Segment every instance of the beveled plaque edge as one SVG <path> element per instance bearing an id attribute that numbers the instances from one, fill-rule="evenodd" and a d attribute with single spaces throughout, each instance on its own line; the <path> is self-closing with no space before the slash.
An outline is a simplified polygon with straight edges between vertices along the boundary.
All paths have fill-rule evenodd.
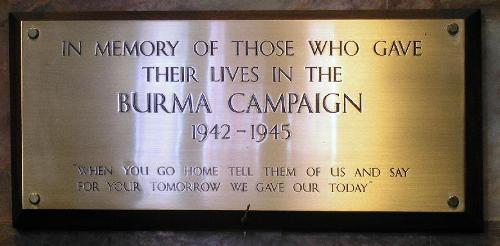
<path id="1" fill-rule="evenodd" d="M 14 227 L 21 229 L 52 228 L 106 229 L 190 229 L 221 228 L 238 230 L 255 229 L 276 229 L 308 231 L 314 230 L 363 231 L 453 231 L 476 232 L 483 230 L 482 137 L 481 70 L 481 10 L 376 10 L 342 11 L 319 10 L 309 11 L 181 11 L 159 12 L 77 12 L 55 13 L 9 13 L 9 49 L 11 116 L 12 220 Z M 456 213 L 424 212 L 302 212 L 278 211 L 166 210 L 34 210 L 22 209 L 22 190 L 21 139 L 22 135 L 21 116 L 21 52 L 20 31 L 21 21 L 36 20 L 153 20 L 208 20 L 219 19 L 224 20 L 239 19 L 244 20 L 291 19 L 464 19 L 466 32 L 465 46 L 465 132 L 465 198 L 465 211 Z"/>

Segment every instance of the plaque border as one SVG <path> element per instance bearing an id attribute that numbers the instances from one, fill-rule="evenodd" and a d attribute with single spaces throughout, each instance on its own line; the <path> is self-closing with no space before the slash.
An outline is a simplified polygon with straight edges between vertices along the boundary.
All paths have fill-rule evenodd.
<path id="1" fill-rule="evenodd" d="M 83 229 L 222 229 L 240 230 L 269 229 L 316 231 L 430 231 L 479 232 L 483 230 L 483 171 L 481 81 L 481 10 L 474 9 L 468 10 L 371 10 L 349 11 L 322 10 L 302 11 L 180 11 L 158 12 L 75 12 L 53 13 L 9 13 L 9 41 L 11 136 L 12 211 L 13 226 L 20 229 L 72 228 Z M 209 210 L 89 210 L 67 209 L 22 209 L 22 155 L 21 86 L 21 50 L 20 29 L 22 21 L 59 20 L 215 20 L 263 20 L 272 19 L 293 20 L 308 19 L 312 20 L 327 19 L 465 19 L 465 25 L 465 169 L 465 211 L 449 213 L 445 212 L 350 212 L 292 211 L 247 211 L 243 208 L 239 211 Z"/>

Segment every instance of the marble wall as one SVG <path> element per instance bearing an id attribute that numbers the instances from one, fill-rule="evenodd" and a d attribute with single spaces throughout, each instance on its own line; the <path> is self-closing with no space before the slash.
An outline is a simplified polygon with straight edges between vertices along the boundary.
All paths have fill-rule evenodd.
<path id="1" fill-rule="evenodd" d="M 406 245 L 461 245 L 465 244 L 482 245 L 500 243 L 500 67 L 500 50 L 498 42 L 500 42 L 500 0 L 376 0 L 340 0 L 336 1 L 318 0 L 248 0 L 244 1 L 218 0 L 211 1 L 183 0 L 162 1 L 158 0 L 112 0 L 108 1 L 94 0 L 80 1 L 58 0 L 0 0 L 0 245 L 17 243 L 22 244 L 88 244 L 103 245 L 116 244 L 147 245 L 154 243 L 230 245 L 237 244 L 280 244 L 284 243 L 293 245 L 312 244 L 338 245 L 367 243 L 379 245 L 398 243 Z M 157 11 L 180 10 L 299 10 L 326 9 L 345 10 L 368 9 L 440 9 L 442 8 L 480 8 L 483 14 L 482 19 L 483 66 L 484 158 L 485 219 L 489 221 L 485 233 L 470 235 L 436 234 L 374 234 L 352 233 L 315 233 L 267 232 L 249 232 L 244 238 L 242 232 L 67 232 L 63 231 L 51 232 L 40 231 L 34 232 L 19 232 L 11 228 L 10 152 L 8 46 L 8 13 L 14 11 L 54 12 L 65 11 Z"/>

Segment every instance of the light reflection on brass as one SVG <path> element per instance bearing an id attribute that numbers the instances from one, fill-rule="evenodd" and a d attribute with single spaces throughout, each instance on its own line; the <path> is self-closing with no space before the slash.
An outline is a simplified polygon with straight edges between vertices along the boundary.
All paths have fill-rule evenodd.
<path id="1" fill-rule="evenodd" d="M 30 209 L 29 194 L 35 190 L 44 197 L 38 209 L 131 209 L 242 210 L 250 204 L 253 210 L 344 211 L 386 211 L 459 212 L 465 209 L 461 202 L 456 209 L 450 209 L 447 200 L 451 194 L 464 199 L 464 31 L 451 38 L 447 31 L 448 23 L 457 23 L 462 31 L 463 20 L 264 20 L 178 21 L 23 21 L 23 31 L 34 25 L 44 33 L 34 42 L 22 31 L 22 175 L 23 208 Z M 183 43 L 199 40 L 294 40 L 296 54 L 291 57 L 235 57 L 222 44 L 216 56 L 201 57 L 194 55 L 189 45 L 180 45 L 176 57 L 97 57 L 91 55 L 96 40 L 179 40 Z M 335 92 L 357 95 L 362 92 L 364 111 L 344 114 L 308 113 L 235 114 L 227 110 L 227 97 L 236 92 L 259 96 L 292 92 L 309 94 Z M 145 114 L 117 112 L 117 96 L 119 92 L 149 92 L 206 95 L 212 103 L 214 113 L 184 114 Z M 268 69 L 273 66 L 292 66 L 297 69 L 293 83 L 271 84 L 269 73 L 263 74 L 258 82 L 250 84 L 238 83 L 207 84 L 207 69 L 212 66 L 255 66 Z M 202 75 L 200 83 L 146 83 L 142 66 L 195 66 Z M 372 44 L 379 40 L 422 40 L 423 55 L 418 57 L 378 57 L 372 53 Z M 257 123 L 276 124 L 289 123 L 294 135 L 287 141 L 266 141 L 258 143 L 235 131 Z M 307 40 L 356 40 L 361 48 L 357 56 L 312 56 L 307 46 Z M 190 139 L 191 124 L 227 124 L 232 126 L 233 138 L 227 141 L 209 140 L 199 143 Z M 218 192 L 152 192 L 150 182 L 222 182 Z M 309 83 L 300 68 L 305 66 L 342 66 L 342 83 Z M 83 177 L 78 175 L 75 165 L 86 164 L 112 166 L 114 175 Z M 220 171 L 217 177 L 184 177 L 180 175 L 184 166 L 216 166 Z M 142 192 L 108 192 L 106 181 L 132 181 L 141 183 Z M 60 57 L 62 40 L 83 41 L 84 56 Z M 296 167 L 297 177 L 265 177 L 266 166 Z M 367 191 L 347 193 L 332 192 L 330 183 L 368 184 Z M 149 165 L 151 176 L 125 177 L 122 166 L 131 164 Z M 287 184 L 283 193 L 260 193 L 255 191 L 258 182 L 283 182 Z M 77 192 L 77 181 L 100 182 L 102 192 Z M 379 177 L 353 177 L 355 168 L 379 168 L 383 174 Z M 293 192 L 294 183 L 318 183 L 320 193 Z M 252 177 L 231 177 L 229 166 L 251 167 Z M 407 178 L 389 178 L 388 174 L 391 167 L 410 168 Z M 247 182 L 249 191 L 240 193 L 231 191 L 230 182 Z M 155 174 L 159 167 L 172 167 L 177 171 L 173 176 Z M 320 167 L 319 177 L 308 177 L 306 173 L 308 167 Z M 332 177 L 337 168 L 343 167 L 349 174 L 342 178 Z"/>

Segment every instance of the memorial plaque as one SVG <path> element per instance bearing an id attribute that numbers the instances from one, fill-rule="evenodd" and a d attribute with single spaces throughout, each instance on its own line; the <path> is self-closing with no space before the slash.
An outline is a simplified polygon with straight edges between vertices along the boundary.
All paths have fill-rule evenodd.
<path id="1" fill-rule="evenodd" d="M 11 14 L 12 145 L 13 149 L 13 215 L 16 225 L 27 227 L 60 226 L 93 227 L 98 226 L 153 228 L 201 227 L 310 229 L 315 228 L 353 229 L 408 228 L 476 228 L 481 222 L 481 154 L 480 43 L 479 13 L 471 11 L 359 12 L 314 11 L 310 12 L 186 12 L 138 13 Z"/>

